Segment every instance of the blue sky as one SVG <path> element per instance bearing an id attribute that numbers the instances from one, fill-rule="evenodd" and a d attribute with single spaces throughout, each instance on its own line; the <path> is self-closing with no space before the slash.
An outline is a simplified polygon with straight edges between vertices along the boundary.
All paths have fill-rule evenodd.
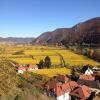
<path id="1" fill-rule="evenodd" d="M 96 17 L 100 17 L 100 0 L 0 0 L 0 37 L 36 37 L 40 35 L 42 33 L 48 31 L 52 31 L 56 29 L 56 28 L 71 27 L 76 24 L 83 21 Z"/>

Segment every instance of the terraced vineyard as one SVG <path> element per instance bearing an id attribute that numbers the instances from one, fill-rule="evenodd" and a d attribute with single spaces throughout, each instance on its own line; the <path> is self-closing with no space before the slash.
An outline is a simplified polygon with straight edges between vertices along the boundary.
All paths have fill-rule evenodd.
<path id="1" fill-rule="evenodd" d="M 65 63 L 67 66 L 80 65 L 90 64 L 96 66 L 96 65 L 100 65 L 100 63 L 97 62 L 86 57 L 85 56 L 76 54 L 69 50 L 67 50 L 63 48 L 56 47 L 42 46 L 38 46 L 24 45 L 20 45 L 8 46 L 2 45 L 4 46 L 0 46 L 1 49 L 2 47 L 0 57 L 1 59 L 5 58 L 3 59 L 8 59 L 16 62 L 22 64 L 35 64 L 39 63 L 40 60 L 46 58 L 44 57 L 49 56 L 51 58 L 52 64 L 53 65 L 60 65 L 61 63 L 61 57 L 57 54 L 60 54 L 63 58 L 65 62 Z"/>
<path id="2" fill-rule="evenodd" d="M 59 74 L 66 75 L 66 74 L 70 74 L 71 69 L 70 71 L 70 69 L 62 68 L 58 68 L 54 69 L 43 69 L 31 71 L 30 72 L 42 75 L 45 75 L 49 77 L 55 76 Z"/>

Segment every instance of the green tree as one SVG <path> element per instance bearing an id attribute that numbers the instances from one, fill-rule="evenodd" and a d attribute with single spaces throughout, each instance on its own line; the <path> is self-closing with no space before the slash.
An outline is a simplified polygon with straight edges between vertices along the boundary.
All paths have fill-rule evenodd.
<path id="1" fill-rule="evenodd" d="M 51 60 L 49 56 L 46 56 L 45 59 L 45 67 L 50 68 L 51 66 Z"/>
<path id="2" fill-rule="evenodd" d="M 44 61 L 42 60 L 40 60 L 38 67 L 39 65 L 39 69 L 40 69 L 44 68 Z"/>

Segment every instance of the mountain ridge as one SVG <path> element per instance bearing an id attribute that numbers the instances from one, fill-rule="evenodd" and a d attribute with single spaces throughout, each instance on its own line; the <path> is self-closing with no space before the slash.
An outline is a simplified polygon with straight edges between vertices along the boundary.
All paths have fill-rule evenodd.
<path id="1" fill-rule="evenodd" d="M 29 38 L 25 37 L 8 37 L 6 38 L 0 37 L 0 43 L 6 43 L 4 44 L 9 43 L 13 43 L 18 44 L 16 43 L 21 44 L 25 44 L 29 43 L 35 39 L 32 37 L 27 37 Z"/>
<path id="2" fill-rule="evenodd" d="M 91 44 L 99 44 L 100 42 L 100 17 L 95 17 L 97 18 L 93 18 L 83 22 L 77 24 L 70 28 L 59 28 L 55 30 L 50 32 L 46 32 L 42 34 L 33 41 L 32 44 L 54 44 L 58 43 L 69 44 L 84 44 L 82 43 Z"/>

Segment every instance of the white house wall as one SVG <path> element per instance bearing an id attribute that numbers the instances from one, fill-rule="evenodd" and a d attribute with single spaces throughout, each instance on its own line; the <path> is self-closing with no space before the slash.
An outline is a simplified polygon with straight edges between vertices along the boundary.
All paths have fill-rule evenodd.
<path id="1" fill-rule="evenodd" d="M 38 70 L 38 68 L 30 68 L 27 70 Z"/>
<path id="2" fill-rule="evenodd" d="M 89 75 L 93 74 L 93 71 L 90 69 L 89 69 L 85 71 L 85 75 Z"/>
<path id="3" fill-rule="evenodd" d="M 70 96 L 68 91 L 67 93 L 66 93 L 63 95 L 57 97 L 56 100 L 70 100 Z"/>
<path id="4" fill-rule="evenodd" d="M 23 73 L 25 71 L 21 70 L 18 70 L 18 73 Z"/>
<path id="5" fill-rule="evenodd" d="M 35 68 L 35 70 L 38 70 L 38 68 Z"/>

